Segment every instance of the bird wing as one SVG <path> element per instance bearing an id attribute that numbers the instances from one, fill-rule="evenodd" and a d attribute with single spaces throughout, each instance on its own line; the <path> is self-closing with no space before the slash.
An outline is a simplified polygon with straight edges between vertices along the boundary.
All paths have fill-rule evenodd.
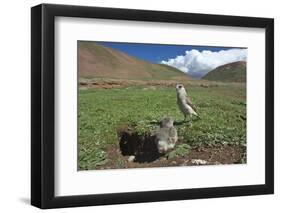
<path id="1" fill-rule="evenodd" d="M 186 98 L 186 103 L 190 106 L 191 106 L 194 111 L 197 112 L 197 109 L 196 108 L 191 101 L 191 100 L 187 95 Z"/>

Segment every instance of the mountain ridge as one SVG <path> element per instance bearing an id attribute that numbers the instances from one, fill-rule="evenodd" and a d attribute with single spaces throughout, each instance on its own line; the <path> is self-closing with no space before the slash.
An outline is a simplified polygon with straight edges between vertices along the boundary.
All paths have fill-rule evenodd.
<path id="1" fill-rule="evenodd" d="M 212 70 L 202 77 L 202 79 L 207 80 L 213 81 L 232 82 L 246 82 L 246 62 L 244 61 L 236 61 L 238 62 L 234 62 L 222 65 Z"/>
<path id="2" fill-rule="evenodd" d="M 92 42 L 84 41 L 79 41 L 78 46 L 78 62 L 79 78 L 114 78 L 118 79 L 139 80 L 163 80 L 168 79 L 172 80 L 191 79 L 188 75 L 173 67 L 161 64 L 154 64 L 137 58 L 129 55 L 121 51 Z"/>

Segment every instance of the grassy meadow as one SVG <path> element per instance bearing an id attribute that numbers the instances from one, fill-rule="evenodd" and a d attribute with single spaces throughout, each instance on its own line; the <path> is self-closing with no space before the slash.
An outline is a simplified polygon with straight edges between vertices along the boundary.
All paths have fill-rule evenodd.
<path id="1" fill-rule="evenodd" d="M 182 122 L 184 117 L 177 107 L 176 100 L 176 92 L 174 87 L 161 87 L 133 86 L 109 89 L 80 87 L 79 91 L 78 130 L 78 170 L 142 167 L 157 166 L 166 166 L 189 165 L 187 160 L 191 155 L 195 158 L 204 158 L 209 159 L 217 153 L 226 153 L 224 147 L 228 150 L 238 147 L 239 152 L 229 152 L 225 158 L 231 158 L 232 155 L 237 155 L 233 161 L 227 163 L 245 163 L 246 159 L 246 87 L 245 83 L 231 83 L 208 87 L 203 87 L 199 85 L 190 85 L 186 86 L 187 91 L 197 109 L 201 119 L 194 119 L 192 126 L 187 123 Z M 125 126 L 133 126 L 133 130 L 136 134 L 141 135 L 153 134 L 157 129 L 162 118 L 168 116 L 174 117 L 179 137 L 179 142 L 173 151 L 169 152 L 165 157 L 158 160 L 158 164 L 154 162 L 146 163 L 131 163 L 127 161 L 128 156 L 124 156 L 120 153 L 119 146 L 119 138 L 117 133 L 119 129 Z M 214 164 L 222 164 L 226 163 L 223 159 L 217 158 Z"/>

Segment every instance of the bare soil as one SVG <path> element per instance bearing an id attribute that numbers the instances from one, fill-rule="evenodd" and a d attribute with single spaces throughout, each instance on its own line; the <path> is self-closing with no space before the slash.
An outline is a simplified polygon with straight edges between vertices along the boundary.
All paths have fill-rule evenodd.
<path id="1" fill-rule="evenodd" d="M 203 165 L 212 165 L 235 164 L 240 162 L 242 152 L 242 147 L 239 146 L 221 145 L 213 147 L 209 146 L 203 146 L 196 148 L 191 149 L 189 153 L 183 156 L 176 157 L 172 159 L 168 159 L 163 156 L 158 158 L 151 162 L 129 162 L 128 160 L 129 156 L 122 155 L 121 151 L 118 145 L 110 145 L 107 150 L 108 156 L 108 162 L 104 165 L 96 169 L 111 169 L 132 168 L 136 168 L 159 167 L 184 166 L 198 166 L 193 160 L 199 159 L 207 162 Z M 118 161 L 120 163 L 115 163 Z"/>
<path id="2" fill-rule="evenodd" d="M 159 87 L 175 87 L 177 83 L 181 82 L 187 85 L 195 85 L 200 86 L 206 88 L 212 87 L 216 87 L 224 83 L 215 82 L 211 82 L 202 80 L 190 80 L 186 81 L 180 80 L 182 81 L 176 80 L 149 80 L 151 81 L 143 80 L 132 80 L 110 79 L 81 79 L 80 78 L 79 83 L 80 88 L 95 88 L 104 89 L 121 88 L 133 86 L 143 86 L 148 89 L 153 89 Z"/>

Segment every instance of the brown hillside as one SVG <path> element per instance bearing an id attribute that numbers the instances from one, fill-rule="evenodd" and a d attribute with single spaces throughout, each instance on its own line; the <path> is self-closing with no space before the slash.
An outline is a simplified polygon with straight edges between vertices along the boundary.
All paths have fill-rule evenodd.
<path id="1" fill-rule="evenodd" d="M 94 42 L 79 41 L 78 46 L 78 54 L 79 62 L 78 60 L 79 76 L 81 78 L 106 78 L 129 79 L 150 80 L 158 79 L 162 80 L 169 79 L 175 80 L 179 79 L 190 79 L 187 75 L 175 68 L 169 66 L 149 63 L 138 59 L 120 51 L 100 45 Z"/>
<path id="2" fill-rule="evenodd" d="M 231 82 L 246 82 L 246 62 L 244 61 L 238 61 L 236 62 L 235 62 L 223 65 L 218 67 L 206 74 L 202 79 L 214 81 Z"/>

